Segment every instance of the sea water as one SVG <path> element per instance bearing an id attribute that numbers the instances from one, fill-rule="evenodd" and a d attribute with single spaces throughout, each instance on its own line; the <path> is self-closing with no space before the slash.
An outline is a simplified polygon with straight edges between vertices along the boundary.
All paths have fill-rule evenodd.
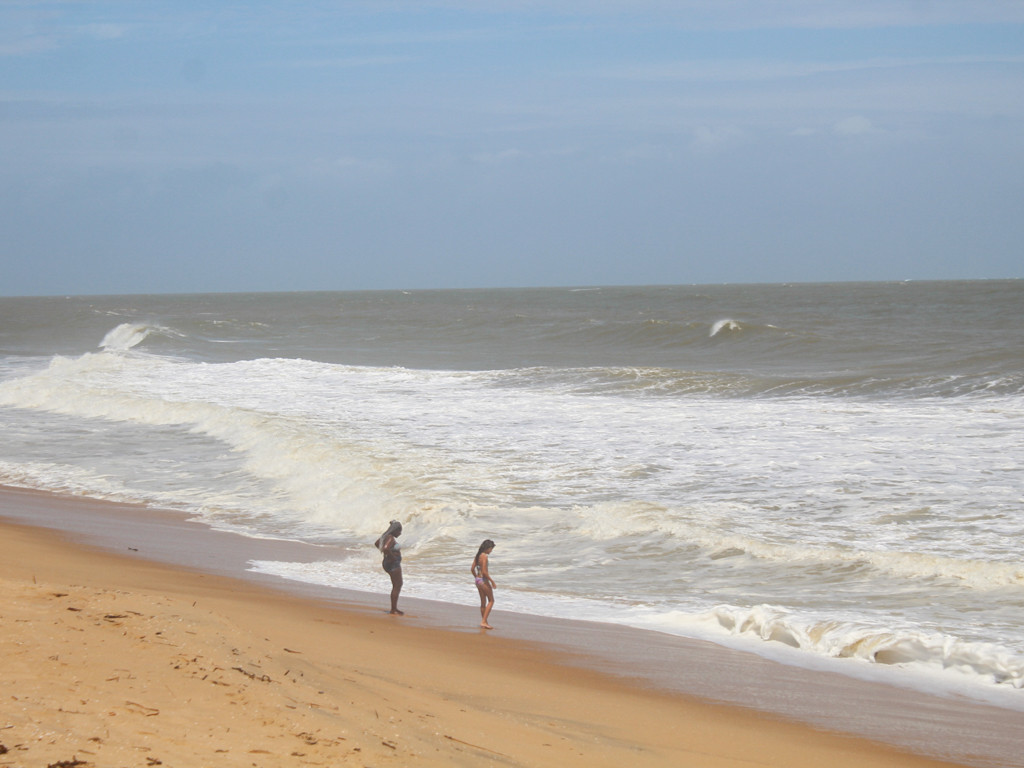
<path id="1" fill-rule="evenodd" d="M 1024 281 L 90 297 L 0 298 L 0 483 L 178 510 L 211 527 L 243 536 L 317 543 L 323 556 L 311 562 L 260 560 L 251 569 L 291 580 L 376 592 L 390 590 L 372 543 L 393 518 L 403 521 L 405 595 L 476 604 L 469 563 L 483 538 L 497 542 L 491 561 L 501 609 L 625 624 L 752 649 L 794 663 L 910 680 L 1013 707 L 1024 706 Z"/>

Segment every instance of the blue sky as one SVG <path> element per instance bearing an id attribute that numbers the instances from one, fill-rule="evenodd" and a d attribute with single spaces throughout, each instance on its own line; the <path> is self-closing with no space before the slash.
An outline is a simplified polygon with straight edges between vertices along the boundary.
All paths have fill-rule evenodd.
<path id="1" fill-rule="evenodd" d="M 665 0 L 377 2 L 65 2 L 0 0 L 0 295 L 932 279 L 1024 278 L 1024 2 L 1020 0 Z"/>

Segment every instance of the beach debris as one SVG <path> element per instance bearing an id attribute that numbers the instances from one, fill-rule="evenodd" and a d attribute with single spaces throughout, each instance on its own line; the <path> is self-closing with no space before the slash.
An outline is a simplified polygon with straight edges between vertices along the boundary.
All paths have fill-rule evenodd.
<path id="1" fill-rule="evenodd" d="M 159 709 L 147 706 L 131 701 L 126 701 L 125 706 L 131 711 L 149 717 L 159 715 Z"/>
<path id="2" fill-rule="evenodd" d="M 240 667 L 233 667 L 232 669 L 241 673 L 254 680 L 257 680 L 263 682 L 272 682 L 272 680 L 267 674 L 257 675 L 256 673 L 250 672 Z"/>
<path id="3" fill-rule="evenodd" d="M 468 746 L 483 751 L 493 754 L 499 755 L 503 757 L 509 757 L 502 753 L 454 737 L 447 734 L 443 734 L 445 738 L 454 742 Z"/>
<path id="4" fill-rule="evenodd" d="M 49 764 L 46 768 L 75 768 L 78 766 L 84 766 L 88 764 L 84 761 L 78 760 L 76 756 L 69 760 L 64 760 Z"/>

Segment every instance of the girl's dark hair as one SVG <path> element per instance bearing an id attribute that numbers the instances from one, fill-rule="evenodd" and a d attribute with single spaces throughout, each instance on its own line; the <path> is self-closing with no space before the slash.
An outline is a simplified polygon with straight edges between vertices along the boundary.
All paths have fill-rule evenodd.
<path id="1" fill-rule="evenodd" d="M 482 553 L 489 548 L 493 548 L 496 544 L 491 540 L 486 538 L 482 543 L 479 548 L 474 559 L 474 566 L 479 562 L 479 558 Z"/>

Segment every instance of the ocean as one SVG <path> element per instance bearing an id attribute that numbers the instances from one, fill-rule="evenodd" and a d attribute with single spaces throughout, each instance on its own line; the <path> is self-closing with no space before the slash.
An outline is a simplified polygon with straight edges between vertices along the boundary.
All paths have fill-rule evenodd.
<path id="1" fill-rule="evenodd" d="M 879 678 L 1024 710 L 1024 281 L 977 281 L 82 297 L 0 298 L 0 484 L 146 505 L 171 510 L 237 536 L 318 544 L 317 561 L 259 560 L 250 569 L 287 580 L 385 594 L 391 587 L 372 543 L 393 518 L 403 521 L 405 595 L 476 606 L 470 563 L 482 539 L 493 539 L 497 610 L 616 623 L 743 648 L 787 663 Z"/>

